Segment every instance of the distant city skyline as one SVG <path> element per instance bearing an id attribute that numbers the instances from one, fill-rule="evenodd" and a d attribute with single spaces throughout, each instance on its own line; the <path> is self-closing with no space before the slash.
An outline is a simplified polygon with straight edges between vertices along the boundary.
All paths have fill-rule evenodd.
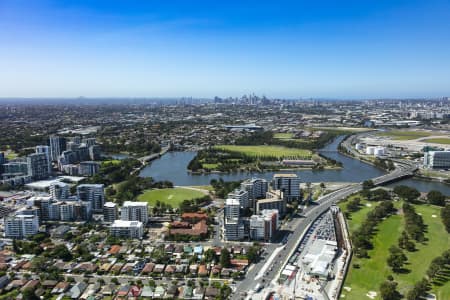
<path id="1" fill-rule="evenodd" d="M 251 93 L 272 98 L 322 98 L 345 99 L 396 98 L 434 98 L 450 96 L 450 2 L 441 0 L 317 1 L 226 1 L 98 1 L 2 0 L 0 6 L 0 98 L 14 97 L 25 98 L 75 98 L 81 96 L 88 98 L 175 98 L 192 96 L 193 98 L 236 97 Z"/>

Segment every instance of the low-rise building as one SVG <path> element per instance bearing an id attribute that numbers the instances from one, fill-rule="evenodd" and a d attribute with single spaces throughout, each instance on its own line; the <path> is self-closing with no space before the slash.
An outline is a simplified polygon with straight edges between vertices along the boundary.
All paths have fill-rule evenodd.
<path id="1" fill-rule="evenodd" d="M 141 239 L 143 235 L 143 223 L 139 221 L 133 221 L 115 220 L 110 227 L 110 233 L 112 236 L 130 238 L 136 238 Z"/>

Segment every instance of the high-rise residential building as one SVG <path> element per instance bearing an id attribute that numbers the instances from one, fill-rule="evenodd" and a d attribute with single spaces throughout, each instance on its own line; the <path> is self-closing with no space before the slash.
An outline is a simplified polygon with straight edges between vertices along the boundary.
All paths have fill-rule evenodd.
<path id="1" fill-rule="evenodd" d="M 55 182 L 51 184 L 50 183 L 49 191 L 51 196 L 53 200 L 64 200 L 68 198 L 70 193 L 70 186 L 67 184 L 63 182 Z"/>
<path id="2" fill-rule="evenodd" d="M 101 149 L 99 145 L 91 145 L 93 146 L 89 146 L 89 156 L 91 160 L 99 160 L 101 157 Z"/>
<path id="3" fill-rule="evenodd" d="M 300 178 L 295 174 L 275 174 L 272 181 L 274 190 L 279 190 L 283 192 L 283 197 L 289 202 L 295 200 L 301 200 L 300 182 Z"/>
<path id="4" fill-rule="evenodd" d="M 73 164 L 78 162 L 78 155 L 76 151 L 68 150 L 64 150 L 66 151 L 63 151 L 58 160 L 58 162 L 60 166 L 64 165 Z"/>
<path id="5" fill-rule="evenodd" d="M 254 215 L 250 217 L 250 238 L 258 240 L 270 241 L 275 234 L 279 226 L 278 219 L 278 210 L 262 210 L 260 215 Z"/>
<path id="6" fill-rule="evenodd" d="M 245 234 L 245 227 L 243 222 L 242 219 L 238 218 L 228 218 L 230 219 L 225 219 L 224 224 L 224 236 L 226 240 L 232 241 L 236 241 L 241 240 L 244 238 Z"/>
<path id="7" fill-rule="evenodd" d="M 264 198 L 266 193 L 268 190 L 268 184 L 267 180 L 259 178 L 253 178 L 243 181 L 241 184 L 241 189 L 248 191 L 250 200 L 251 199 L 255 199 Z"/>
<path id="8" fill-rule="evenodd" d="M 76 221 L 86 221 L 90 220 L 92 215 L 91 202 L 81 201 L 55 201 L 57 202 L 52 201 L 49 206 L 49 220 L 53 220 L 69 222 Z"/>
<path id="9" fill-rule="evenodd" d="M 94 138 L 87 138 L 82 141 L 89 147 L 96 145 L 96 139 Z"/>
<path id="10" fill-rule="evenodd" d="M 90 202 L 94 213 L 102 213 L 105 200 L 104 191 L 104 184 L 82 184 L 77 187 L 77 196 L 80 201 Z"/>
<path id="11" fill-rule="evenodd" d="M 0 165 L 4 164 L 5 162 L 6 164 L 6 160 L 4 152 L 0 152 Z"/>
<path id="12" fill-rule="evenodd" d="M 28 200 L 29 204 L 38 207 L 39 211 L 39 218 L 41 222 L 46 221 L 50 219 L 50 206 L 52 202 L 53 201 L 51 196 L 35 196 L 37 197 L 33 197 Z"/>
<path id="13" fill-rule="evenodd" d="M 27 162 L 10 162 L 3 164 L 3 172 L 4 174 L 8 174 L 20 176 L 21 175 L 28 174 L 28 166 Z"/>
<path id="14" fill-rule="evenodd" d="M 138 221 L 115 220 L 111 225 L 110 228 L 110 234 L 113 236 L 117 237 L 130 238 L 134 238 L 141 239 L 143 235 L 143 229 L 144 227 L 142 222 Z"/>
<path id="15" fill-rule="evenodd" d="M 450 168 L 450 151 L 429 151 L 424 153 L 424 157 L 423 162 L 424 166 L 431 169 L 431 168 L 438 169 L 443 169 Z"/>
<path id="16" fill-rule="evenodd" d="M 238 218 L 240 217 L 240 205 L 239 200 L 231 198 L 227 198 L 225 204 L 224 215 L 225 219 L 229 219 Z"/>
<path id="17" fill-rule="evenodd" d="M 143 202 L 125 201 L 121 209 L 121 220 L 126 221 L 139 221 L 145 224 L 147 223 L 148 219 L 148 204 L 147 202 Z"/>
<path id="18" fill-rule="evenodd" d="M 27 160 L 28 174 L 34 180 L 38 180 L 47 179 L 49 176 L 49 171 L 48 162 L 46 154 L 42 153 L 35 153 L 27 156 Z"/>
<path id="19" fill-rule="evenodd" d="M 54 136 L 50 136 L 49 140 L 50 152 L 51 157 L 52 161 L 58 161 L 59 156 L 63 153 L 62 152 L 66 150 L 66 140 L 64 137 Z"/>
<path id="20" fill-rule="evenodd" d="M 39 221 L 38 216 L 34 215 L 18 214 L 13 216 L 7 217 L 5 219 L 5 237 L 9 238 L 18 239 L 22 239 L 31 236 L 39 232 Z"/>
<path id="21" fill-rule="evenodd" d="M 116 203 L 111 202 L 107 202 L 104 204 L 103 211 L 103 217 L 104 222 L 111 223 L 118 219 L 118 211 Z"/>
<path id="22" fill-rule="evenodd" d="M 89 147 L 83 144 L 81 144 L 75 152 L 77 153 L 78 162 L 79 161 L 86 161 L 90 159 L 90 154 Z"/>
<path id="23" fill-rule="evenodd" d="M 283 192 L 278 190 L 278 191 L 267 192 L 266 194 L 266 198 L 257 200 L 256 205 L 256 213 L 260 215 L 262 211 L 267 209 L 270 210 L 274 209 L 278 210 L 280 216 L 284 216 L 286 211 L 286 201 L 284 196 L 283 198 Z"/>
<path id="24" fill-rule="evenodd" d="M 81 162 L 80 161 L 78 174 L 84 176 L 92 176 L 98 173 L 100 168 L 100 164 L 98 162 L 92 161 L 83 161 L 85 162 Z"/>
<path id="25" fill-rule="evenodd" d="M 238 189 L 228 194 L 228 198 L 238 200 L 240 204 L 240 207 L 245 209 L 250 207 L 249 202 L 249 195 L 248 191 L 240 189 Z"/>
<path id="26" fill-rule="evenodd" d="M 48 163 L 48 170 L 49 174 L 51 174 L 52 168 L 52 163 L 50 151 L 50 147 L 46 145 L 37 145 L 35 149 L 35 153 L 43 153 L 46 155 Z"/>

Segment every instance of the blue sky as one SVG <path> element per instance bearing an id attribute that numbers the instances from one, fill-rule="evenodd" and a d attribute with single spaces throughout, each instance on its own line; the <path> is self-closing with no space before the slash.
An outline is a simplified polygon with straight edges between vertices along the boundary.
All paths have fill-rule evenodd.
<path id="1" fill-rule="evenodd" d="M 412 0 L 304 1 L 153 1 L 82 1 L 0 0 L 0 97 L 182 97 L 240 96 L 245 93 L 287 98 L 310 97 L 344 98 L 413 97 L 429 97 L 450 96 L 450 2 L 434 0 L 416 1 Z"/>

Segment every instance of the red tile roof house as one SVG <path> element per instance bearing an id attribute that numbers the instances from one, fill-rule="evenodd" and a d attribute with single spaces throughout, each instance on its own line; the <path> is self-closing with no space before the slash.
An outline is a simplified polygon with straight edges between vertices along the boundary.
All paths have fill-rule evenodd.
<path id="1" fill-rule="evenodd" d="M 51 293 L 54 294 L 59 294 L 63 293 L 69 289 L 70 283 L 68 282 L 60 282 L 52 289 Z"/>
<path id="2" fill-rule="evenodd" d="M 205 220 L 205 222 L 208 218 L 208 216 L 206 213 L 200 212 L 197 212 L 193 213 L 183 213 L 182 216 L 182 220 L 185 221 L 192 223 L 197 223 L 198 221 Z"/>
<path id="3" fill-rule="evenodd" d="M 166 266 L 164 273 L 165 272 L 167 274 L 173 274 L 175 271 L 176 270 L 176 266 L 174 265 L 170 265 Z"/>
<path id="4" fill-rule="evenodd" d="M 203 220 L 193 225 L 189 228 L 174 228 L 172 227 L 169 232 L 172 235 L 178 235 L 176 234 L 183 235 L 204 236 L 208 234 L 208 227 L 205 220 Z"/>
<path id="5" fill-rule="evenodd" d="M 249 261 L 246 259 L 231 259 L 230 262 L 230 264 L 238 270 L 245 270 L 249 265 Z"/>
<path id="6" fill-rule="evenodd" d="M 83 262 L 79 264 L 75 267 L 75 270 L 78 272 L 88 273 L 92 273 L 95 272 L 98 268 L 98 266 L 97 265 L 90 262 Z"/>
<path id="7" fill-rule="evenodd" d="M 30 288 L 34 290 L 35 290 L 40 283 L 40 281 L 38 280 L 32 280 L 28 281 L 21 289 L 21 292 L 25 291 L 26 289 Z"/>
<path id="8" fill-rule="evenodd" d="M 206 265 L 205 264 L 201 264 L 203 265 L 200 265 L 198 271 L 198 275 L 202 277 L 206 277 L 208 274 L 208 270 Z"/>
<path id="9" fill-rule="evenodd" d="M 128 295 L 128 293 L 130 289 L 131 288 L 127 285 L 125 285 L 120 287 L 118 293 L 117 291 L 116 299 L 126 299 Z"/>
<path id="10" fill-rule="evenodd" d="M 129 291 L 128 296 L 131 297 L 135 297 L 135 298 L 139 297 L 142 291 L 142 289 L 137 286 L 132 286 Z"/>
<path id="11" fill-rule="evenodd" d="M 118 254 L 121 249 L 121 246 L 119 245 L 113 245 L 108 252 L 109 254 L 114 255 Z"/>
<path id="12" fill-rule="evenodd" d="M 142 271 L 142 274 L 148 274 L 152 273 L 155 266 L 155 264 L 153 263 L 147 263 L 144 267 Z"/>

